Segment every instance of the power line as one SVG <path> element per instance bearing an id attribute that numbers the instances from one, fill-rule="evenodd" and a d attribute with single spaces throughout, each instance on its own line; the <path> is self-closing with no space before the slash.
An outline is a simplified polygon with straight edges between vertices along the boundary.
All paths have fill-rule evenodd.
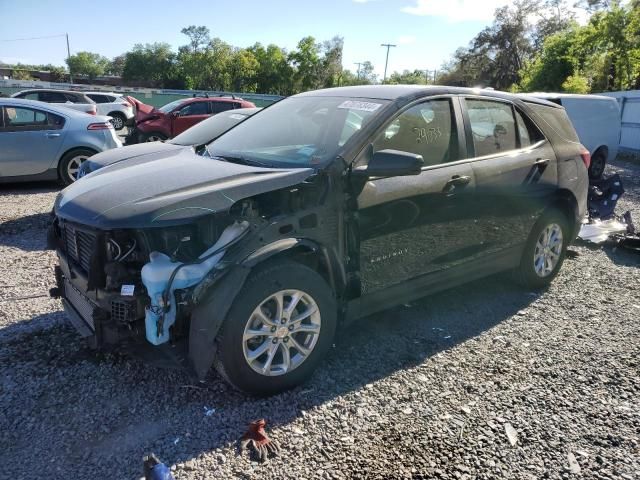
<path id="1" fill-rule="evenodd" d="M 59 35 L 55 35 L 36 37 L 17 38 L 15 39 L 0 39 L 0 42 L 7 42 L 22 41 L 35 40 L 53 38 L 63 37 L 67 34 L 57 34 Z"/>

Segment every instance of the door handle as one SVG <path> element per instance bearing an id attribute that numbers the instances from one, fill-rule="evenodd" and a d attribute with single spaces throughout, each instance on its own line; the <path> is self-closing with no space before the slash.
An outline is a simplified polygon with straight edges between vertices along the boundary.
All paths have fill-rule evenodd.
<path id="1" fill-rule="evenodd" d="M 550 159 L 546 158 L 539 158 L 533 163 L 538 166 L 546 166 L 550 161 Z"/>
<path id="2" fill-rule="evenodd" d="M 61 136 L 61 134 L 59 133 L 47 133 L 46 136 L 48 138 L 56 138 Z"/>
<path id="3" fill-rule="evenodd" d="M 445 185 L 443 191 L 446 193 L 452 193 L 456 187 L 463 187 L 469 184 L 472 178 L 469 176 L 454 175 Z"/>

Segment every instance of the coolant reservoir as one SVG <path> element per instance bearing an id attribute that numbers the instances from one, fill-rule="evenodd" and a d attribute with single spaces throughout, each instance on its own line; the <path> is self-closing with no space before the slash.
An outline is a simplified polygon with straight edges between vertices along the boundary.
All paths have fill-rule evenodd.
<path id="1" fill-rule="evenodd" d="M 171 284 L 169 297 L 170 307 L 168 311 L 164 312 L 162 296 L 166 289 L 170 278 L 176 268 L 184 264 L 180 262 L 173 262 L 167 255 L 155 251 L 150 253 L 150 261 L 143 266 L 141 273 L 142 281 L 146 288 L 152 303 L 146 310 L 145 317 L 146 338 L 151 344 L 158 345 L 169 341 L 169 328 L 175 323 L 176 309 L 174 293 L 175 289 L 184 289 L 198 284 L 217 264 L 224 254 L 224 250 L 208 258 L 207 257 L 239 236 L 249 227 L 248 222 L 236 222 L 226 228 L 216 243 L 199 257 L 205 260 L 197 264 L 187 264 L 180 268 Z M 160 321 L 164 313 L 164 319 Z"/>

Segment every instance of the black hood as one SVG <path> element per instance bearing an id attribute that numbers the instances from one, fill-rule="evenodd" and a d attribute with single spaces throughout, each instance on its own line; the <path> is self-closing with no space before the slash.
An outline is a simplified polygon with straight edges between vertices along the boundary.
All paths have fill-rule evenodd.
<path id="1" fill-rule="evenodd" d="M 152 155 L 191 147 L 189 147 L 161 142 L 147 142 L 104 151 L 91 157 L 86 161 L 91 165 L 87 172 L 92 172 L 111 164 L 137 157 L 145 155 Z"/>
<path id="2" fill-rule="evenodd" d="M 310 168 L 281 169 L 255 167 L 230 163 L 196 155 L 190 148 L 182 148 L 151 155 L 143 155 L 109 165 L 74 183 L 62 191 L 56 200 L 55 214 L 72 222 L 104 229 L 125 228 L 141 228 L 184 223 L 200 216 L 226 211 L 237 201 L 254 195 L 298 184 L 315 172 Z"/>

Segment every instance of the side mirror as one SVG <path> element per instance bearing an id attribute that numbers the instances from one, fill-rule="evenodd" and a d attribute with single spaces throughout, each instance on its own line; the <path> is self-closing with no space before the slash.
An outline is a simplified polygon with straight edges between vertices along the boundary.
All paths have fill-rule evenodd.
<path id="1" fill-rule="evenodd" d="M 391 177 L 398 176 L 419 175 L 424 164 L 423 156 L 407 152 L 389 149 L 386 149 L 375 152 L 367 167 L 353 169 L 352 174 L 358 177 Z"/>

